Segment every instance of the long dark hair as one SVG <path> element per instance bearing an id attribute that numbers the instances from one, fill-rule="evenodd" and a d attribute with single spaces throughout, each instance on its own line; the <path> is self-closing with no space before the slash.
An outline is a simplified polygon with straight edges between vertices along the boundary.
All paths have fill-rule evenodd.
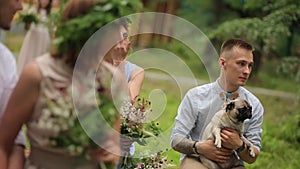
<path id="1" fill-rule="evenodd" d="M 49 13 L 50 14 L 52 8 L 52 4 L 53 0 L 49 0 L 48 4 L 47 5 L 44 9 L 46 10 L 48 16 Z M 41 3 L 40 1 L 42 0 L 38 0 L 38 7 L 37 12 L 39 13 L 42 8 Z"/>
<path id="2" fill-rule="evenodd" d="M 135 11 L 135 8 L 129 3 L 125 5 L 118 1 L 114 1 L 115 4 L 108 10 L 104 8 L 109 2 L 105 1 L 93 0 L 69 0 L 66 5 L 62 14 L 61 23 L 57 29 L 55 42 L 55 50 L 53 56 L 57 58 L 64 58 L 67 64 L 73 67 L 82 48 L 89 38 L 98 30 L 103 26 L 122 16 L 122 10 L 119 10 L 120 5 L 127 10 L 124 11 Z M 121 25 L 127 28 L 128 21 L 126 19 L 117 23 L 117 25 Z M 99 37 L 99 39 L 106 39 L 103 37 Z M 96 46 L 95 49 L 99 48 L 99 46 Z M 97 42 L 96 45 L 100 45 Z"/>

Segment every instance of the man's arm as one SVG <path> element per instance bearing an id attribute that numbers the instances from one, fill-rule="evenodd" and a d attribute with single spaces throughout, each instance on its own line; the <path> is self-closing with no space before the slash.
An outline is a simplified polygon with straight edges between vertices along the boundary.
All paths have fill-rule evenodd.
<path id="1" fill-rule="evenodd" d="M 193 147 L 194 141 L 180 136 L 175 136 L 171 144 L 173 145 L 171 145 L 173 149 L 184 154 L 195 154 L 193 150 Z"/>
<path id="2" fill-rule="evenodd" d="M 173 149 L 182 153 L 190 155 L 191 154 L 196 154 L 204 156 L 207 158 L 218 162 L 221 163 L 227 162 L 228 158 L 229 160 L 232 152 L 230 150 L 224 148 L 220 148 L 220 149 L 215 146 L 213 140 L 199 141 L 194 141 L 183 137 L 177 136 L 173 138 L 172 147 Z"/>
<path id="3" fill-rule="evenodd" d="M 255 157 L 251 157 L 250 154 L 249 150 L 245 147 L 245 149 L 243 151 L 238 153 L 239 157 L 244 161 L 250 164 L 254 163 L 256 160 L 259 154 L 259 152 L 257 148 L 255 146 L 254 149 Z"/>
<path id="4" fill-rule="evenodd" d="M 174 125 L 171 137 L 171 145 L 173 149 L 181 153 L 186 154 L 192 154 L 193 152 L 192 145 L 193 147 L 193 140 L 187 138 L 190 132 L 195 125 L 197 118 L 197 114 L 193 107 L 192 100 L 189 95 L 191 94 L 190 90 L 185 96 L 181 102 L 178 109 L 178 113 L 175 119 L 175 125 Z"/>

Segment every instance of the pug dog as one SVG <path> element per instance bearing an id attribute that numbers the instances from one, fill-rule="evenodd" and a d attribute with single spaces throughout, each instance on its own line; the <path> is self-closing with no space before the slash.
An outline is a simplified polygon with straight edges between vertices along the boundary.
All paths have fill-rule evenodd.
<path id="1" fill-rule="evenodd" d="M 214 143 L 217 148 L 221 148 L 221 138 L 220 134 L 222 129 L 229 128 L 237 130 L 242 140 L 247 146 L 249 150 L 251 157 L 255 157 L 254 149 L 254 145 L 243 136 L 244 130 L 244 120 L 252 118 L 252 108 L 250 104 L 246 100 L 239 98 L 233 100 L 227 100 L 222 109 L 215 114 L 210 122 L 205 129 L 202 138 L 202 140 L 214 139 Z M 229 168 L 235 165 L 239 162 L 236 152 L 233 151 L 232 158 L 226 163 L 218 163 L 214 161 L 208 159 L 201 155 L 200 157 L 201 162 L 210 169 Z"/>

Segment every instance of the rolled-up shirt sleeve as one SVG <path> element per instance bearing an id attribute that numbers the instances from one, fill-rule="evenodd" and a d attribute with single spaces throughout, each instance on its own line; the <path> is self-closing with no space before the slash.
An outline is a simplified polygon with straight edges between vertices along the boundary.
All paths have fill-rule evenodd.
<path id="1" fill-rule="evenodd" d="M 262 135 L 262 131 L 263 115 L 264 111 L 263 107 L 260 102 L 256 101 L 251 105 L 256 105 L 253 109 L 252 113 L 253 113 L 252 117 L 245 125 L 245 131 L 244 136 L 252 143 L 253 143 L 256 148 L 260 151 L 261 147 L 261 143 L 262 139 L 261 140 Z"/>
<path id="2" fill-rule="evenodd" d="M 188 138 L 191 130 L 195 125 L 197 117 L 197 113 L 196 113 L 194 108 L 192 107 L 196 105 L 195 104 L 189 93 L 187 93 L 180 104 L 178 109 L 178 113 L 175 119 L 175 123 L 172 131 L 171 138 L 171 145 L 174 146 L 172 143 L 174 138 L 177 136 Z"/>

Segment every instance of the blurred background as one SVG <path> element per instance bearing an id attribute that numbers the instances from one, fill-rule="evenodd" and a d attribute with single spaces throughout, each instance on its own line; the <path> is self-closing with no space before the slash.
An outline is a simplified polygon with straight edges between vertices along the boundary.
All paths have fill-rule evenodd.
<path id="1" fill-rule="evenodd" d="M 231 37 L 239 37 L 248 41 L 255 46 L 254 58 L 254 70 L 246 88 L 253 92 L 261 101 L 265 109 L 263 129 L 262 148 L 259 158 L 254 164 L 246 166 L 251 169 L 278 169 L 286 168 L 295 169 L 300 169 L 300 104 L 299 100 L 300 94 L 300 0 L 214 0 L 210 1 L 200 0 L 137 0 L 141 5 L 129 11 L 121 12 L 122 6 L 118 6 L 119 12 L 114 15 L 106 15 L 112 19 L 139 12 L 158 12 L 170 14 L 180 17 L 193 24 L 207 36 L 217 51 L 224 40 Z M 209 77 L 203 64 L 198 57 L 190 48 L 179 41 L 167 36 L 148 33 L 150 34 L 141 34 L 130 37 L 133 45 L 132 54 L 142 49 L 149 48 L 156 48 L 165 50 L 174 54 L 186 63 L 200 83 L 209 82 Z M 163 91 L 166 98 L 166 105 L 161 115 L 156 120 L 164 131 L 172 127 L 182 95 L 174 81 L 158 76 L 149 76 L 146 69 L 146 77 L 141 94 L 147 97 L 155 88 Z M 6 44 L 13 52 L 17 60 L 25 35 L 28 30 L 27 24 L 39 19 L 37 14 L 27 21 L 24 16 L 31 14 L 29 8 L 37 7 L 37 0 L 24 0 L 24 10 L 15 17 L 11 31 L 0 31 L 0 40 Z M 54 40 L 55 25 L 66 0 L 53 0 L 49 17 L 48 28 L 51 36 Z M 153 28 L 172 34 L 172 27 L 163 27 L 168 21 L 158 17 Z M 179 153 L 168 148 L 165 153 L 178 169 L 179 163 Z M 195 32 L 186 32 L 185 37 L 193 37 Z M 156 70 L 155 74 L 164 74 Z M 120 0 L 120 2 L 127 3 L 127 0 Z M 134 57 L 129 57 L 134 63 Z M 194 87 L 190 85 L 186 89 Z"/>

